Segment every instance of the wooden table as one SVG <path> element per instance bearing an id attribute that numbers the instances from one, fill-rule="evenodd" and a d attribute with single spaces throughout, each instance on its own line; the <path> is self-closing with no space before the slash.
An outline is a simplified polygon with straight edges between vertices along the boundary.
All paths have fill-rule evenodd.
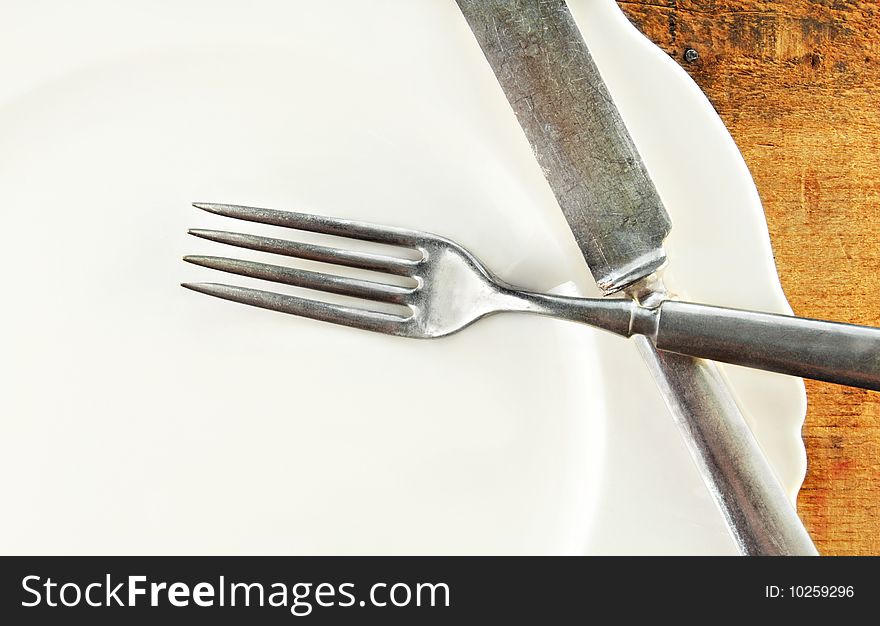
<path id="1" fill-rule="evenodd" d="M 880 0 L 618 0 L 621 7 L 635 25 L 688 71 L 712 102 L 743 153 L 763 201 L 780 277 L 791 305 L 798 315 L 880 326 L 877 286 L 880 275 Z M 799 512 L 823 555 L 880 554 L 880 393 L 806 381 L 809 405 L 804 433 L 809 462 L 807 477 L 799 497 Z"/>

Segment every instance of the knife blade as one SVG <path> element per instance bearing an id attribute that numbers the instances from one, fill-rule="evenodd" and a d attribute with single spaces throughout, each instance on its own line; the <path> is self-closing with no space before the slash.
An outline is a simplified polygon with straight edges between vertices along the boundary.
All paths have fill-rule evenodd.
<path id="1" fill-rule="evenodd" d="M 609 91 L 564 0 L 456 0 L 515 113 L 597 283 L 606 294 L 622 291 L 648 305 L 667 296 L 657 272 L 667 262 L 663 244 L 673 224 Z M 706 361 L 658 351 L 647 337 L 636 337 L 637 345 L 675 418 L 692 455 L 742 554 L 817 554 L 814 545 L 770 467 L 716 366 Z"/>
<path id="2" fill-rule="evenodd" d="M 670 218 L 596 65 L 564 3 L 517 0 L 510 2 L 459 2 L 520 123 L 566 217 L 598 286 L 606 293 L 615 292 L 655 272 L 667 261 L 662 245 L 671 228 Z"/>

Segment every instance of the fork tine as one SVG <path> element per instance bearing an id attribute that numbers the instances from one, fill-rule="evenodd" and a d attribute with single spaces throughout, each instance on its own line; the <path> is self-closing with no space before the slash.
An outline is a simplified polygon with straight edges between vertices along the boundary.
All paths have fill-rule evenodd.
<path id="1" fill-rule="evenodd" d="M 189 229 L 189 234 L 204 239 L 233 246 L 303 259 L 401 275 L 409 275 L 419 262 L 407 259 L 347 250 L 281 239 L 215 230 Z"/>
<path id="2" fill-rule="evenodd" d="M 409 247 L 414 247 L 430 236 L 426 233 L 404 229 L 317 215 L 235 205 L 210 203 L 193 203 L 194 207 L 220 215 L 255 222 L 312 232 L 365 240 L 385 244 Z"/>
<path id="3" fill-rule="evenodd" d="M 197 292 L 240 303 L 280 312 L 367 330 L 397 335 L 405 335 L 407 318 L 396 315 L 317 301 L 294 296 L 229 285 L 213 283 L 182 283 L 183 287 Z"/>
<path id="4" fill-rule="evenodd" d="M 184 261 L 201 266 L 244 276 L 316 290 L 396 304 L 405 304 L 406 297 L 413 293 L 413 289 L 375 282 L 268 264 L 221 257 L 205 256 L 185 256 Z"/>

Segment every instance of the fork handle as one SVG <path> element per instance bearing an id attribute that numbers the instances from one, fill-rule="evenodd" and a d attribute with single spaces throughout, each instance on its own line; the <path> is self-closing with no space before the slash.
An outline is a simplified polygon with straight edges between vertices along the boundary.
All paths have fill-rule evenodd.
<path id="1" fill-rule="evenodd" d="M 638 335 L 646 336 L 658 350 L 851 386 L 880 391 L 880 328 L 875 328 L 775 314 L 719 307 L 667 299 L 655 307 L 642 306 L 630 299 L 577 298 L 520 291 L 508 291 L 505 310 L 527 311 L 585 323 L 627 337 Z"/>
<path id="2" fill-rule="evenodd" d="M 654 314 L 656 326 L 647 333 L 658 349 L 728 363 L 867 389 L 880 390 L 880 329 L 847 324 L 703 305 L 669 300 L 662 303 Z"/>

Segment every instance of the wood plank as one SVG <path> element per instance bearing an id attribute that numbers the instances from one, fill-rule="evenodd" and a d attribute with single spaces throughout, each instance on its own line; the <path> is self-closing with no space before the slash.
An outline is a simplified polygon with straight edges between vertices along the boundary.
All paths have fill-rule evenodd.
<path id="1" fill-rule="evenodd" d="M 755 179 L 764 206 L 782 285 L 797 315 L 880 326 L 880 314 L 875 287 L 880 270 L 880 4 L 874 0 L 619 0 L 619 5 L 635 25 L 688 71 L 708 96 L 738 144 Z M 808 475 L 799 498 L 799 512 L 823 554 L 880 554 L 880 394 L 807 381 L 809 407 L 804 433 L 809 461 Z M 693 63 L 684 60 L 688 48 L 699 56 Z"/>

